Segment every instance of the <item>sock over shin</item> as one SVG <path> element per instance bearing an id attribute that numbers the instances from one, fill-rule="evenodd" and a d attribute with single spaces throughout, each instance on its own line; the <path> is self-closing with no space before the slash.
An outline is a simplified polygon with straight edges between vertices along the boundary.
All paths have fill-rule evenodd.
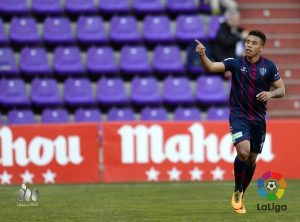
<path id="1" fill-rule="evenodd" d="M 255 171 L 256 165 L 257 164 L 251 165 L 248 164 L 246 168 L 244 178 L 242 182 L 243 190 L 244 193 L 245 191 L 249 185 L 251 181 Z"/>
<path id="2" fill-rule="evenodd" d="M 234 166 L 235 184 L 235 191 L 238 191 L 242 192 L 243 190 L 243 182 L 246 169 L 247 165 L 247 161 L 242 161 L 237 158 L 239 157 L 236 157 L 234 162 Z"/>

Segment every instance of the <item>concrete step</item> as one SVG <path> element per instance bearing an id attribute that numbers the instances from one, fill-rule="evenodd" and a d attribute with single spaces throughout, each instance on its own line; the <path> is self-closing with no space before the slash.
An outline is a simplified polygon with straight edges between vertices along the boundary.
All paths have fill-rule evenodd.
<path id="1" fill-rule="evenodd" d="M 285 83 L 286 95 L 293 96 L 300 96 L 300 81 L 298 80 L 285 80 Z"/>
<path id="2" fill-rule="evenodd" d="M 256 29 L 262 30 L 266 33 L 270 34 L 287 33 L 300 33 L 300 19 L 242 19 L 241 23 L 243 27 L 249 30 Z"/>
<path id="3" fill-rule="evenodd" d="M 252 18 L 261 19 L 284 18 L 300 18 L 300 4 L 249 4 L 244 4 L 240 6 L 241 10 L 241 15 L 243 19 L 248 19 Z"/>
<path id="4" fill-rule="evenodd" d="M 285 80 L 300 80 L 300 65 L 298 64 L 291 65 L 289 64 L 277 64 L 277 65 L 279 69 L 280 76 Z"/>
<path id="5" fill-rule="evenodd" d="M 299 0 L 238 0 L 236 1 L 240 4 L 247 3 L 254 3 L 258 4 L 267 3 L 280 3 L 284 4 L 289 3 L 298 3 L 299 5 Z"/>
<path id="6" fill-rule="evenodd" d="M 289 118 L 287 119 L 294 118 L 298 118 L 296 119 L 300 118 L 300 110 L 270 110 L 269 109 L 268 114 L 269 119 L 282 119 Z"/>
<path id="7" fill-rule="evenodd" d="M 280 49 L 287 48 L 299 49 L 300 51 L 300 43 L 299 38 L 300 40 L 300 34 L 294 34 L 289 37 L 287 36 L 280 37 L 276 37 L 276 35 L 273 37 L 267 35 L 267 41 L 265 47 L 265 49 L 272 49 L 276 48 Z"/>
<path id="8" fill-rule="evenodd" d="M 263 56 L 272 61 L 276 64 L 282 63 L 287 64 L 295 64 L 299 63 L 300 59 L 300 55 L 299 50 L 295 49 L 296 50 L 286 49 L 278 49 L 280 50 L 272 49 L 265 49 L 262 54 Z"/>
<path id="9" fill-rule="evenodd" d="M 289 110 L 295 110 L 300 111 L 300 97 L 290 97 L 286 96 L 286 97 L 278 99 L 271 99 L 267 104 L 268 110 L 282 110 L 280 111 Z"/>

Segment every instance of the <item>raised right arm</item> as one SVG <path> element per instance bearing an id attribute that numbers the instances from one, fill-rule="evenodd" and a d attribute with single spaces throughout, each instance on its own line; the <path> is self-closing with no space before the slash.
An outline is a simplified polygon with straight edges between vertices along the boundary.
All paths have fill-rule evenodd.
<path id="1" fill-rule="evenodd" d="M 197 40 L 195 40 L 197 44 L 196 49 L 196 51 L 199 55 L 201 61 L 205 70 L 205 71 L 210 72 L 225 72 L 225 66 L 223 62 L 213 62 L 207 57 L 205 52 L 205 48 L 202 43 L 201 43 Z"/>

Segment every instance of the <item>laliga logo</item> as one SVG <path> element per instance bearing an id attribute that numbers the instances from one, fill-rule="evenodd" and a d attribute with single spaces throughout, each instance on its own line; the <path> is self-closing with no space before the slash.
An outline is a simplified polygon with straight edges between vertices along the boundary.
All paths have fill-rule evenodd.
<path id="1" fill-rule="evenodd" d="M 284 179 L 280 173 L 268 171 L 264 173 L 262 177 L 258 179 L 257 183 L 258 189 L 258 193 L 263 197 L 267 199 L 265 200 L 273 201 L 277 199 L 281 199 L 284 193 L 287 186 L 287 185 Z"/>
<path id="2" fill-rule="evenodd" d="M 285 190 L 287 186 L 286 182 L 280 173 L 269 171 L 268 171 L 263 174 L 261 178 L 259 178 L 257 182 L 258 190 L 259 195 L 269 201 L 274 201 L 282 198 L 284 194 Z M 272 211 L 279 212 L 282 210 L 287 210 L 287 205 L 278 205 L 274 203 L 270 204 L 270 203 L 267 204 L 263 204 L 261 207 L 258 203 L 257 206 L 257 210 L 268 211 Z"/>

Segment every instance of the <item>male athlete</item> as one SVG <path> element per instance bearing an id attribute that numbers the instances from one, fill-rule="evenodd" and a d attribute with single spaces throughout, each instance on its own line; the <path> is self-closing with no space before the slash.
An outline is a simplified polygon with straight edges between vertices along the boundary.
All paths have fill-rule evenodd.
<path id="1" fill-rule="evenodd" d="M 220 72 L 231 71 L 232 75 L 232 83 L 230 95 L 230 115 L 229 120 L 231 129 L 232 139 L 237 151 L 237 156 L 234 163 L 235 187 L 231 203 L 236 213 L 246 213 L 244 202 L 244 193 L 251 181 L 255 170 L 257 156 L 262 150 L 265 138 L 266 130 L 266 103 L 271 98 L 282 98 L 285 94 L 285 89 L 284 84 L 279 75 L 277 67 L 269 60 L 261 56 L 266 40 L 265 34 L 261 31 L 257 30 L 252 30 L 246 39 L 245 44 L 244 57 L 238 58 L 228 58 L 221 62 L 211 62 L 205 54 L 205 47 L 196 39 L 197 45 L 196 50 L 204 67 L 207 72 Z"/>

